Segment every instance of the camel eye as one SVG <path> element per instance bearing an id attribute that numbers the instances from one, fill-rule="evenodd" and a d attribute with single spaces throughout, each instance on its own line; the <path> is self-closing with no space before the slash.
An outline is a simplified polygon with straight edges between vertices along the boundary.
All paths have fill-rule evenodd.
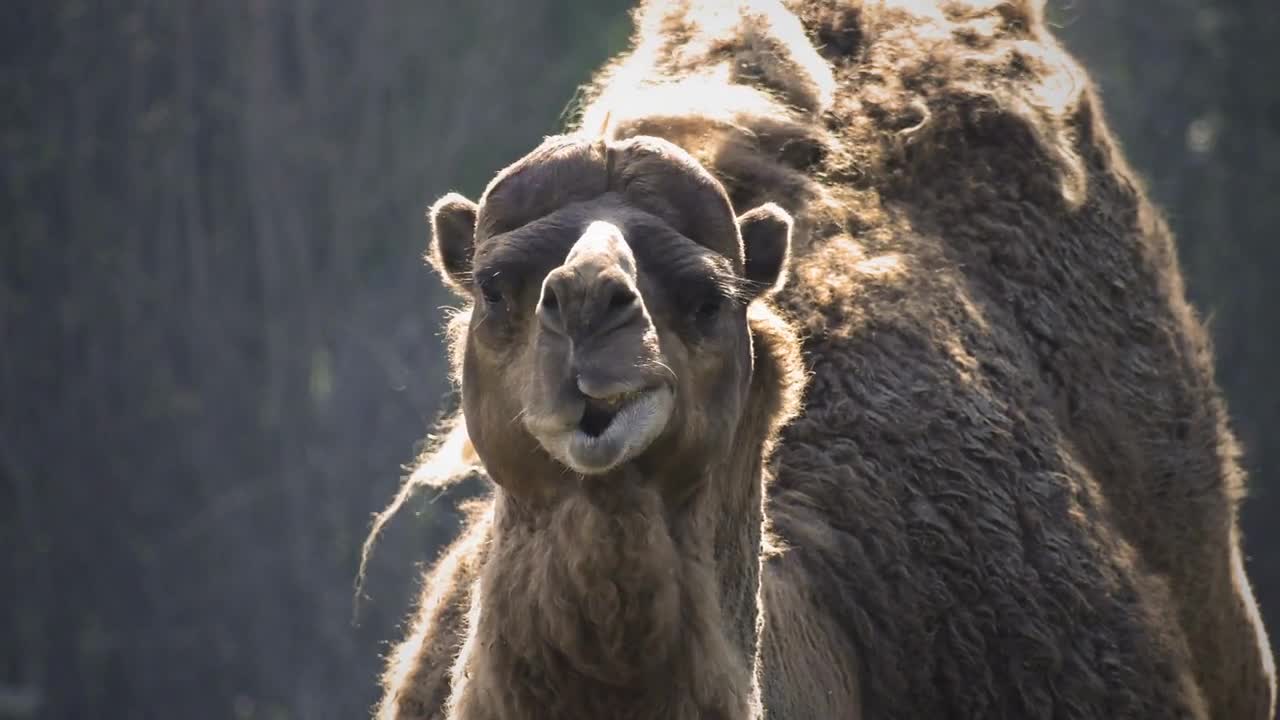
<path id="1" fill-rule="evenodd" d="M 503 294 L 498 282 L 496 273 L 483 277 L 478 281 L 478 285 L 482 299 L 489 305 L 493 306 L 500 305 L 503 301 Z"/>
<path id="2" fill-rule="evenodd" d="M 717 295 L 712 295 L 705 298 L 697 305 L 694 313 L 695 317 L 699 322 L 706 323 L 713 321 L 719 315 L 724 299 Z"/>

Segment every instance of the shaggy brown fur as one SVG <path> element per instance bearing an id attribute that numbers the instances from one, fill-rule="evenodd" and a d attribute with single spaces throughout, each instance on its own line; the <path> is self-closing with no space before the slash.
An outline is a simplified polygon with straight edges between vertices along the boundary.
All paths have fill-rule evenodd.
<path id="1" fill-rule="evenodd" d="M 414 627 L 389 666 L 380 717 L 752 717 L 1269 718 L 1274 714 L 1274 664 L 1242 565 L 1236 517 L 1244 483 L 1203 329 L 1185 300 L 1172 238 L 1113 142 L 1085 74 L 1049 35 L 1034 0 L 794 0 L 785 11 L 772 0 L 702 8 L 677 0 L 652 0 L 639 11 L 636 46 L 601 75 L 580 124 L 618 139 L 658 135 L 683 147 L 715 176 L 738 211 L 775 201 L 795 217 L 789 282 L 772 299 L 799 333 L 809 383 L 801 412 L 783 431 L 766 473 L 761 470 L 795 389 L 792 332 L 762 302 L 751 306 L 755 369 L 727 467 L 717 468 L 684 505 L 646 483 L 596 486 L 541 507 L 515 502 L 482 446 L 479 453 L 499 483 L 495 501 L 432 571 Z M 449 458 L 432 454 L 413 483 L 444 480 Z M 465 315 L 455 322 L 460 354 L 468 344 Z"/>

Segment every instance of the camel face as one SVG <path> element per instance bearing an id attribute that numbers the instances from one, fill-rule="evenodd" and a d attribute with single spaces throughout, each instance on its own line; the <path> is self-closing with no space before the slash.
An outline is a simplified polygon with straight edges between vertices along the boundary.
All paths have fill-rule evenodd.
<path id="1" fill-rule="evenodd" d="M 657 328 L 640 291 L 636 257 L 616 224 L 596 219 L 568 251 L 565 261 L 543 279 L 533 330 L 534 376 L 525 397 L 523 420 L 526 427 L 552 457 L 581 474 L 600 474 L 634 458 L 650 447 L 668 426 L 674 409 L 677 376 L 663 352 Z"/>
<path id="2" fill-rule="evenodd" d="M 436 263 L 473 302 L 461 359 L 464 409 L 469 435 L 496 480 L 543 491 L 568 477 L 605 475 L 632 465 L 644 477 L 691 475 L 728 451 L 751 379 L 751 341 L 746 314 L 751 300 L 778 284 L 787 253 L 791 221 L 781 210 L 768 205 L 736 219 L 719 186 L 690 159 L 654 141 L 643 152 L 572 143 L 550 159 L 538 150 L 496 179 L 478 207 L 455 195 L 438 202 L 433 218 Z M 590 162 L 600 152 L 617 156 L 605 162 L 603 183 L 581 183 L 598 169 Z M 608 173 L 626 173 L 624 181 L 612 186 Z"/>

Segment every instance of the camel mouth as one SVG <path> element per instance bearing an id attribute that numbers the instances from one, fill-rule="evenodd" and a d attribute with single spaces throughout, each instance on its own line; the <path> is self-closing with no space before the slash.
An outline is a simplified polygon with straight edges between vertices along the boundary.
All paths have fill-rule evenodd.
<path id="1" fill-rule="evenodd" d="M 587 398 L 581 417 L 574 427 L 538 439 L 554 457 L 577 472 L 586 475 L 602 474 L 640 455 L 655 441 L 666 427 L 674 408 L 674 391 L 668 386 L 662 386 L 622 393 L 606 398 Z"/>
<path id="2" fill-rule="evenodd" d="M 606 431 L 625 406 L 638 399 L 646 391 L 635 391 L 616 394 L 606 398 L 599 398 L 587 397 L 585 401 L 582 416 L 578 424 L 578 430 L 590 437 L 598 437 Z"/>

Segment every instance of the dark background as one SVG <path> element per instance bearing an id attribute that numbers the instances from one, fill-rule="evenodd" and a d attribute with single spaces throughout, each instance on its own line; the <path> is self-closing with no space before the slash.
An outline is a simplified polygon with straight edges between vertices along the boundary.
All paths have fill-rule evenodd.
<path id="1" fill-rule="evenodd" d="M 438 323 L 450 298 L 421 263 L 427 203 L 451 188 L 475 196 L 493 173 L 559 127 L 560 115 L 592 68 L 623 46 L 630 28 L 623 0 L 372 0 L 368 2 L 235 0 L 20 0 L 6 5 L 0 39 L 0 718 L 361 718 L 376 698 L 375 676 L 416 591 L 418 571 L 456 527 L 450 499 L 421 498 L 391 525 L 374 558 L 359 624 L 350 622 L 359 543 L 434 420 L 445 388 Z M 1280 24 L 1273 0 L 1062 0 L 1051 4 L 1055 26 L 1101 86 L 1111 122 L 1179 234 L 1190 294 L 1212 323 L 1219 369 L 1252 474 L 1253 497 L 1244 513 L 1250 572 L 1274 636 L 1280 634 L 1280 524 L 1267 521 L 1280 511 L 1280 321 L 1268 318 L 1280 298 L 1280 84 Z"/>

